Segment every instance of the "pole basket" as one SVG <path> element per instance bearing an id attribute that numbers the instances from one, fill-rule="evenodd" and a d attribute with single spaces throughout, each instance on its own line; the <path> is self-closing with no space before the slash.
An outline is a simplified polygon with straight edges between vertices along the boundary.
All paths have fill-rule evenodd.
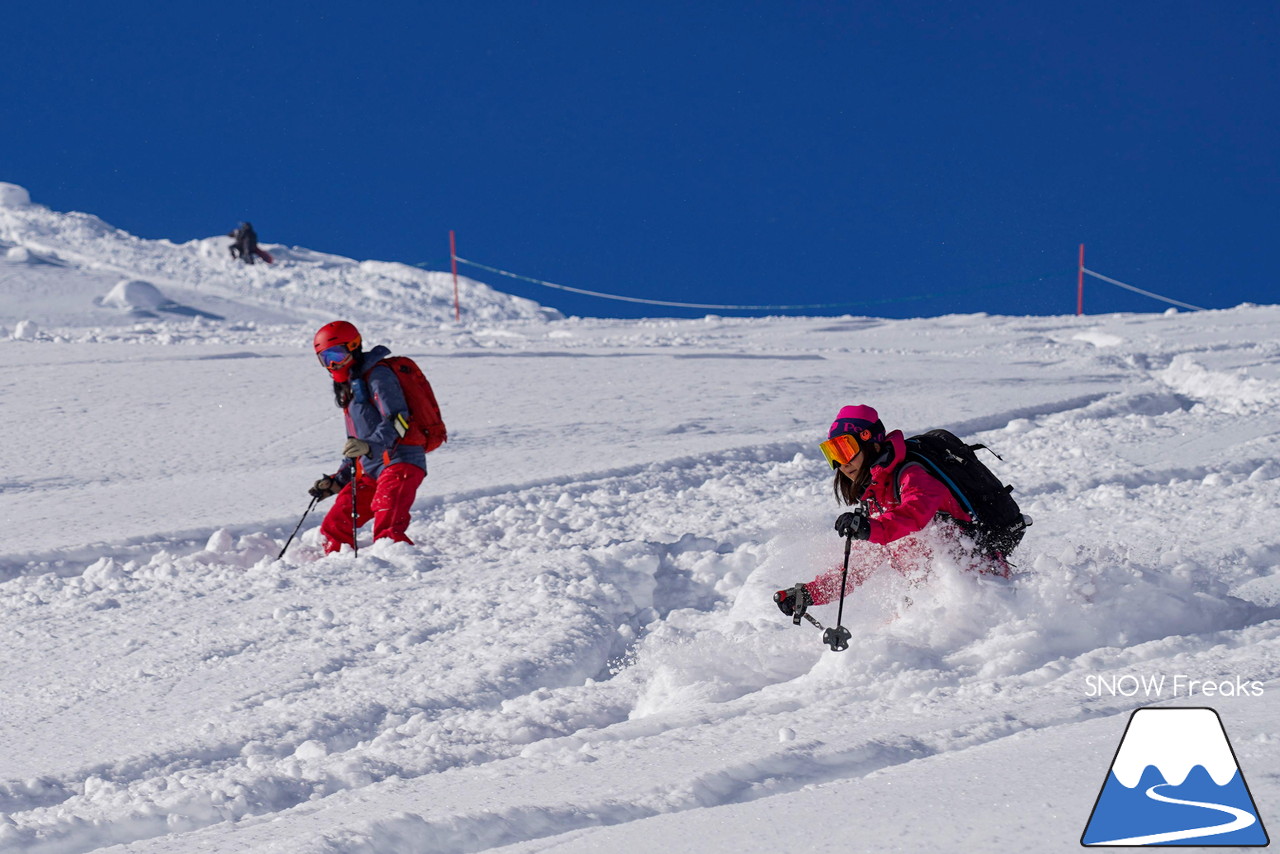
<path id="1" fill-rule="evenodd" d="M 847 650 L 851 636 L 850 630 L 842 626 L 835 626 L 837 627 L 828 628 L 824 631 L 823 642 L 828 645 L 831 650 L 838 652 Z"/>

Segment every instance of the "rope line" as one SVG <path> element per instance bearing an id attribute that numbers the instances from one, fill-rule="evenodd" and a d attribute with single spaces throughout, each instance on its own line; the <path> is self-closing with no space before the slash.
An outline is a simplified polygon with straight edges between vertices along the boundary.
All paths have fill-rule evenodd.
<path id="1" fill-rule="evenodd" d="M 1208 310 L 1201 307 L 1169 298 L 1135 287 L 1082 267 L 1082 272 L 1093 277 L 1128 290 L 1177 306 L 1199 311 Z"/>
<path id="2" fill-rule="evenodd" d="M 922 300 L 951 295 L 957 292 L 930 294 L 851 302 L 793 305 L 739 305 L 692 303 L 639 298 L 593 291 L 550 282 L 522 275 L 466 259 L 459 256 L 453 256 L 457 262 L 481 269 L 495 274 L 546 287 L 599 298 L 651 305 L 686 308 L 728 310 L 799 310 L 839 308 L 878 305 Z M 1053 274 L 1047 274 L 1026 282 L 1008 283 L 970 288 L 966 292 L 1000 289 L 1018 286 L 1023 287 L 1051 278 Z"/>
<path id="3" fill-rule="evenodd" d="M 809 308 L 818 306 L 754 306 L 692 303 L 646 299 L 605 293 L 561 285 L 510 272 L 466 259 L 459 256 L 454 256 L 458 262 L 504 276 L 543 286 L 594 297 L 644 304 L 703 309 L 734 309 L 745 310 L 768 309 L 794 309 Z"/>
<path id="4" fill-rule="evenodd" d="M 453 260 L 488 272 L 537 285 L 592 297 L 641 304 L 683 308 L 745 311 L 826 309 L 881 305 L 924 300 L 964 293 L 1028 286 L 1053 278 L 1057 274 L 1046 274 L 1027 281 L 975 287 L 958 291 L 849 302 L 785 305 L 738 305 L 683 302 L 641 298 L 601 292 L 558 284 L 512 272 L 454 255 Z M 1082 273 L 1116 286 L 1166 303 L 1191 310 L 1203 311 L 1208 309 L 1167 297 L 1125 283 L 1086 268 L 1080 267 Z M 425 261 L 414 266 L 427 267 Z"/>

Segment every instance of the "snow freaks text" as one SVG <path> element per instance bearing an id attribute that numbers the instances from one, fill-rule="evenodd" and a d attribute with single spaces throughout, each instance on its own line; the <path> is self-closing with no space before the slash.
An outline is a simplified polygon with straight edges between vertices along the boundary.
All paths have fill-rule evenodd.
<path id="1" fill-rule="evenodd" d="M 1261 697 L 1264 693 L 1264 684 L 1257 680 L 1246 680 L 1238 675 L 1233 679 L 1201 679 L 1182 674 L 1176 674 L 1171 677 L 1164 675 L 1094 675 L 1085 676 L 1085 692 L 1088 697 L 1115 696 L 1131 697 L 1140 696 L 1159 699 L 1189 697 Z"/>

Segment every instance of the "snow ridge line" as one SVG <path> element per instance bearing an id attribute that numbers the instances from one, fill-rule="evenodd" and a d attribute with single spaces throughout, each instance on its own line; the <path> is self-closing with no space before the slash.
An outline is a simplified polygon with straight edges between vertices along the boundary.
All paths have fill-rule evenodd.
<path id="1" fill-rule="evenodd" d="M 266 243 L 280 263 L 274 266 L 241 264 L 227 256 L 226 245 L 216 235 L 180 243 L 138 237 L 86 213 L 60 213 L 34 204 L 21 212 L 0 208 L 0 233 L 22 246 L 47 255 L 78 271 L 145 279 L 166 287 L 277 310 L 309 322 L 355 313 L 367 319 L 417 315 L 417 326 L 432 327 L 453 314 L 446 273 L 419 270 L 401 262 L 360 260 L 279 244 Z M 549 312 L 531 301 L 501 294 L 480 283 L 466 279 L 473 319 L 500 319 L 511 315 L 546 318 Z"/>
<path id="2" fill-rule="evenodd" d="M 1202 482 L 1205 478 L 1226 473 L 1250 479 L 1261 479 L 1275 462 L 1275 458 L 1271 456 L 1238 457 L 1226 462 L 1195 466 L 1182 466 L 1162 468 L 1144 467 L 1136 471 L 1110 474 L 1104 477 L 1082 477 L 1079 483 L 1070 487 L 1071 494 L 1082 494 L 1089 491 L 1110 486 L 1118 486 L 1129 489 L 1165 486 L 1175 482 L 1191 483 Z M 1019 496 L 1042 496 L 1067 491 L 1067 487 L 1058 483 L 1050 483 L 1041 487 L 1016 490 Z"/>
<path id="3" fill-rule="evenodd" d="M 162 549 L 178 555 L 194 552 L 218 530 L 227 530 L 235 537 L 261 530 L 282 541 L 298 522 L 294 517 L 278 517 L 252 529 L 239 526 L 197 527 L 119 543 L 95 544 L 78 549 L 11 555 L 0 559 L 0 583 L 19 577 L 54 572 L 66 578 L 81 574 L 87 567 L 103 557 L 121 560 L 135 559 L 150 549 Z M 719 451 L 613 468 L 594 469 L 567 475 L 419 497 L 414 506 L 415 511 L 429 511 L 454 503 L 551 487 L 593 483 L 607 479 L 632 477 L 645 472 L 668 468 L 688 469 L 698 465 L 739 461 L 784 462 L 798 455 L 816 457 L 816 443 L 794 439 L 733 447 Z M 987 417 L 942 425 L 961 436 L 1001 429 L 1015 419 L 1032 419 L 1084 408 L 1113 395 L 1105 393 L 1079 396 L 1043 406 L 1009 410 Z M 1019 486 L 1019 493 L 1034 494 L 1029 487 Z"/>
<path id="4" fill-rule="evenodd" d="M 1018 419 L 1032 419 L 1079 410 L 1112 396 L 1110 392 L 1081 395 L 1053 403 L 1032 407 L 1026 407 L 1004 410 L 989 416 L 964 420 L 936 426 L 947 429 L 961 437 L 1003 429 L 1011 422 Z"/>
<path id="5" fill-rule="evenodd" d="M 719 451 L 693 455 L 685 455 L 652 462 L 614 468 L 596 469 L 574 474 L 429 496 L 415 502 L 414 509 L 431 509 L 455 501 L 463 501 L 550 487 L 594 483 L 602 480 L 631 477 L 646 472 L 668 468 L 688 469 L 703 464 L 715 465 L 740 461 L 782 463 L 801 455 L 818 459 L 816 448 L 821 438 L 808 441 L 796 439 L 738 446 Z M 1111 393 L 1098 393 L 1074 397 L 1042 406 L 1012 409 L 982 418 L 937 425 L 962 436 L 1003 429 L 1014 420 L 1031 419 L 1064 413 L 1084 408 L 1115 395 Z"/>
<path id="6" fill-rule="evenodd" d="M 0 583 L 23 577 L 53 572 L 67 578 L 82 575 L 85 569 L 104 558 L 123 561 L 144 557 L 153 550 L 166 552 L 173 557 L 182 557 L 199 551 L 214 533 L 225 530 L 235 538 L 262 532 L 282 542 L 297 523 L 297 517 L 279 517 L 254 527 L 238 526 L 199 527 L 111 543 L 91 544 L 73 549 L 11 555 L 0 558 Z M 720 465 L 731 462 L 787 462 L 799 454 L 811 455 L 816 445 L 796 440 L 738 447 L 701 455 L 691 455 L 615 468 L 590 470 L 573 474 L 420 497 L 412 507 L 417 514 L 442 509 L 457 503 L 536 491 L 552 487 L 590 486 L 606 480 L 634 477 L 645 473 L 673 469 L 687 470 L 704 465 Z"/>
<path id="7" fill-rule="evenodd" d="M 760 759 L 740 762 L 637 793 L 623 800 L 616 797 L 566 805 L 521 805 L 496 814 L 488 811 L 439 818 L 404 812 L 384 820 L 358 822 L 347 827 L 316 834 L 297 845 L 277 846 L 271 850 L 296 854 L 373 854 L 393 850 L 400 854 L 461 854 L 568 834 L 584 829 L 616 826 L 660 816 L 746 803 L 786 795 L 810 787 L 846 783 L 894 767 L 993 744 L 1018 735 L 1112 715 L 1128 714 L 1120 707 L 1103 713 L 1077 708 L 1036 725 L 1002 714 L 971 723 L 960 731 L 950 728 L 916 736 L 906 735 L 878 738 L 831 750 L 825 742 L 816 740 L 796 744 Z"/>
<path id="8" fill-rule="evenodd" d="M 320 833 L 295 845 L 273 846 L 270 851 L 287 850 L 296 854 L 378 854 L 392 849 L 400 854 L 459 854 L 561 835 L 588 828 L 615 826 L 663 815 L 749 802 L 791 792 L 808 786 L 865 776 L 883 769 L 948 751 L 911 737 L 887 741 L 875 740 L 823 755 L 821 741 L 800 744 L 760 760 L 737 763 L 656 788 L 641 791 L 626 799 L 610 798 L 566 805 L 526 804 L 498 813 L 487 811 L 436 818 L 403 811 L 386 819 L 359 822 L 349 827 Z"/>
<path id="9" fill-rule="evenodd" d="M 662 460 L 612 468 L 594 469 L 562 476 L 556 476 L 509 484 L 438 494 L 419 499 L 414 505 L 415 509 L 432 509 L 452 503 L 545 489 L 550 487 L 587 486 L 614 479 L 625 479 L 648 473 L 677 469 L 687 471 L 699 466 L 718 466 L 735 462 L 782 463 L 794 459 L 796 455 L 809 456 L 817 460 L 817 440 L 811 443 L 798 440 L 791 440 L 733 447 L 718 451 L 674 457 Z"/>
<path id="10" fill-rule="evenodd" d="M 228 283 L 234 283 L 234 277 L 224 274 L 212 273 L 196 281 L 174 279 L 153 264 L 133 269 L 79 252 L 72 248 L 62 247 L 23 237 L 21 243 L 24 247 L 46 255 L 45 263 L 133 278 L 144 274 L 155 283 L 185 290 L 199 289 L 203 286 L 212 285 L 211 291 L 243 297 L 251 295 L 261 300 L 265 295 L 248 288 L 227 287 Z M 141 240 L 122 231 L 116 230 L 121 237 Z M 174 249 L 179 247 L 175 244 L 170 244 Z"/>

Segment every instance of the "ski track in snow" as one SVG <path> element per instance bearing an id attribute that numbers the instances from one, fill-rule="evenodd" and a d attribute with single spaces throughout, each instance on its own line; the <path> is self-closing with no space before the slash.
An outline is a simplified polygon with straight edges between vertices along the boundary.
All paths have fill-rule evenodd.
<path id="1" fill-rule="evenodd" d="M 1270 694 L 1231 701 L 1229 728 L 1244 768 L 1273 767 L 1280 757 L 1273 693 L 1280 690 L 1280 470 L 1278 309 L 1265 306 L 1199 314 L 1094 318 L 792 318 L 546 322 L 536 307 L 474 285 L 483 310 L 471 324 L 451 324 L 439 274 L 279 247 L 277 269 L 228 269 L 220 241 L 141 241 L 86 215 L 32 209 L 0 209 L 0 241 L 31 251 L 22 265 L 0 259 L 0 314 L 11 324 L 33 294 L 66 283 L 36 340 L 0 342 L 22 379 L 0 379 L 0 399 L 18 424 L 64 424 L 76 442 L 35 449 L 0 475 L 0 509 L 11 531 L 0 555 L 0 737 L 0 851 L 35 852 L 397 854 L 417 852 L 642 850 L 661 837 L 691 850 L 775 851 L 803 815 L 806 844 L 886 851 L 965 841 L 966 851 L 1073 850 L 1127 714 L 1145 698 L 1086 695 L 1086 674 L 1191 674 L 1200 679 L 1257 679 Z M 992 465 L 1033 518 L 1013 583 L 970 576 L 942 556 L 926 578 L 904 579 L 882 566 L 844 607 L 855 640 L 846 654 L 827 653 L 816 630 L 780 618 L 769 595 L 839 561 L 829 480 L 814 442 L 837 407 L 853 400 L 875 403 L 894 428 L 947 427 L 1002 454 Z M 340 425 L 307 348 L 313 322 L 347 304 L 375 338 L 426 362 L 451 428 L 415 506 L 414 547 L 366 541 L 359 555 L 321 556 L 314 513 L 280 562 L 307 484 L 334 461 Z M 107 315 L 89 296 L 124 276 L 147 279 L 180 303 L 226 316 L 226 322 Z M 1249 777 L 1262 809 L 1280 793 L 1273 774 Z M 858 543 L 854 560 L 880 565 L 879 549 Z"/>

